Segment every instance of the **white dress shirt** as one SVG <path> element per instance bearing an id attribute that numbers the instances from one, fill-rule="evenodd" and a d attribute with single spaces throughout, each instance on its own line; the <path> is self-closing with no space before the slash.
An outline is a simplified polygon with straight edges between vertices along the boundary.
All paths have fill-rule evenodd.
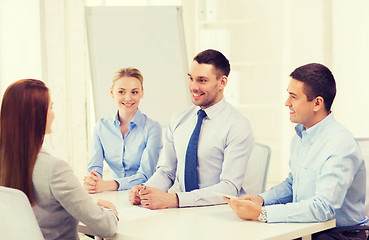
<path id="1" fill-rule="evenodd" d="M 190 137 L 195 127 L 197 120 L 197 113 L 200 107 L 193 106 L 176 114 L 171 120 L 165 135 L 164 146 L 160 156 L 158 167 L 156 171 L 146 184 L 167 191 L 173 184 L 176 179 L 179 183 L 179 187 L 182 192 L 177 193 L 180 207 L 219 204 L 225 202 L 217 195 L 213 192 L 217 192 L 237 196 L 244 193 L 241 185 L 243 181 L 249 157 L 253 148 L 254 142 L 253 134 L 248 120 L 238 112 L 228 103 L 224 99 L 209 108 L 204 109 L 207 115 L 203 120 L 198 145 L 198 177 L 199 189 L 189 192 L 185 192 L 184 175 L 186 152 Z"/>

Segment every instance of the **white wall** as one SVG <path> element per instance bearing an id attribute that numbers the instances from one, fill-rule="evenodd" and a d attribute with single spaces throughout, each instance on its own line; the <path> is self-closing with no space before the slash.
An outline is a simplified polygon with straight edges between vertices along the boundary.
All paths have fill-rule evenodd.
<path id="1" fill-rule="evenodd" d="M 255 139 L 271 146 L 272 150 L 272 157 L 268 180 L 271 184 L 280 182 L 289 173 L 289 151 L 290 141 L 294 134 L 294 124 L 290 123 L 288 115 L 288 109 L 284 106 L 284 102 L 288 95 L 286 89 L 290 79 L 289 75 L 295 68 L 308 63 L 315 62 L 322 63 L 331 69 L 336 79 L 338 92 L 337 97 L 333 105 L 333 113 L 338 121 L 344 124 L 357 137 L 369 136 L 369 127 L 367 126 L 369 115 L 367 91 L 369 90 L 369 49 L 368 10 L 369 2 L 364 0 L 342 1 L 298 0 L 262 0 L 258 1 L 248 0 L 213 0 L 206 10 L 209 1 L 203 0 L 185 2 L 184 8 L 185 24 L 189 49 L 189 57 L 194 55 L 203 48 L 210 47 L 219 42 L 218 39 L 205 39 L 206 34 L 201 34 L 202 29 L 230 33 L 226 40 L 227 44 L 218 48 L 226 49 L 231 61 L 232 72 L 239 68 L 233 63 L 243 57 L 249 62 L 257 64 L 261 59 L 274 67 L 263 66 L 263 71 L 257 71 L 250 67 L 239 79 L 243 81 L 234 88 L 230 89 L 233 80 L 232 75 L 225 92 L 230 91 L 230 95 L 237 91 L 236 95 L 242 100 L 242 106 L 235 101 L 236 108 L 250 120 L 255 134 Z M 214 11 L 214 16 L 207 22 L 206 12 Z M 201 39 L 194 39 L 193 34 L 199 35 Z M 234 28 L 238 31 L 236 36 Z M 276 91 L 280 96 L 276 96 Z"/>
<path id="2" fill-rule="evenodd" d="M 288 108 L 283 105 L 288 96 L 287 87 L 290 80 L 289 74 L 296 68 L 305 64 L 314 62 L 323 64 L 332 69 L 331 53 L 331 18 L 329 1 L 313 0 L 283 0 L 284 10 L 278 14 L 284 14 L 283 29 L 282 57 L 283 61 L 281 65 L 282 69 L 281 77 L 281 103 L 284 107 L 282 118 L 282 125 L 279 133 L 281 137 L 282 145 L 282 154 L 280 159 L 272 159 L 275 161 L 272 165 L 281 167 L 281 173 L 277 173 L 277 169 L 270 168 L 269 176 L 268 180 L 272 185 L 278 183 L 285 178 L 290 170 L 288 163 L 289 162 L 290 142 L 295 133 L 294 128 L 295 125 L 289 121 L 289 117 Z"/>
<path id="3" fill-rule="evenodd" d="M 338 92 L 333 108 L 335 118 L 352 131 L 355 137 L 369 137 L 369 98 L 366 93 L 369 89 L 369 26 L 368 22 L 369 10 L 369 2 L 365 0 L 339 1 L 304 0 L 265 0 L 261 1 L 248 1 L 249 7 L 256 10 L 249 13 L 257 16 L 257 11 L 263 12 L 263 6 L 274 16 L 270 18 L 277 21 L 265 24 L 277 39 L 269 39 L 276 43 L 269 51 L 275 51 L 274 68 L 278 74 L 272 76 L 274 81 L 278 80 L 279 85 L 271 90 L 280 92 L 280 100 L 274 104 L 281 104 L 280 110 L 272 112 L 261 108 L 257 111 L 247 112 L 256 130 L 256 138 L 263 139 L 269 134 L 268 129 L 272 126 L 279 129 L 273 133 L 278 135 L 283 140 L 280 153 L 278 158 L 273 158 L 270 170 L 270 183 L 277 183 L 285 177 L 288 171 L 289 143 L 294 133 L 293 127 L 288 118 L 288 111 L 283 106 L 290 72 L 296 67 L 309 62 L 320 62 L 331 68 L 336 79 Z M 40 28 L 40 0 L 0 0 L 0 89 L 2 94 L 9 83 L 22 78 L 35 78 L 42 79 L 42 62 Z M 187 0 L 182 2 L 187 48 L 189 61 L 197 53 L 195 37 L 196 33 L 195 17 L 197 0 Z M 222 5 L 220 11 L 227 12 L 236 11 L 241 16 L 246 13 L 237 4 L 245 5 L 244 1 L 235 1 L 231 0 Z M 68 135 L 63 124 L 55 124 L 54 132 L 59 134 L 54 136 L 55 143 L 62 142 L 66 144 L 72 144 L 68 139 Z M 60 82 L 60 89 L 53 91 L 65 99 L 71 90 L 64 89 L 68 84 Z M 255 89 L 263 96 L 269 94 L 271 83 L 265 82 L 264 87 Z M 105 4 L 119 1 L 87 0 L 86 3 Z M 138 1 L 142 5 L 158 4 L 157 1 Z M 86 149 L 85 145 L 78 147 L 78 140 L 73 143 L 73 149 Z M 49 59 L 44 59 L 46 63 L 52 58 L 59 59 L 51 50 Z M 66 28 L 72 28 L 75 21 L 66 21 Z M 75 65 L 73 72 L 78 70 L 73 56 L 70 65 Z M 280 123 L 276 126 L 269 125 L 267 121 L 257 121 L 266 118 L 271 124 Z M 82 161 L 71 151 L 68 156 L 73 154 L 75 161 Z M 68 38 L 74 39 L 73 31 L 69 31 Z M 46 16 L 51 21 L 54 17 L 52 13 Z M 54 28 L 55 36 L 62 32 Z M 80 75 L 76 73 L 74 78 L 77 82 Z M 240 92 L 247 92 L 249 89 L 240 89 Z M 248 88 L 247 79 L 243 88 Z M 50 74 L 58 75 L 53 69 Z M 260 15 L 262 21 L 268 20 Z M 72 11 L 64 14 L 76 14 Z M 254 48 L 261 48 L 256 43 Z M 59 5 L 64 1 L 58 1 Z M 86 72 L 86 68 L 80 70 Z M 60 49 L 56 47 L 50 49 Z"/>
<path id="4" fill-rule="evenodd" d="M 333 58 L 333 72 L 337 82 L 337 97 L 335 105 L 335 115 L 342 123 L 352 131 L 355 137 L 369 137 L 369 98 L 368 94 L 369 90 L 369 24 L 369 1 L 363 0 L 356 0 L 352 1 L 333 1 L 333 32 L 332 36 Z"/>
<path id="5" fill-rule="evenodd" d="M 29 78 L 42 79 L 41 54 L 40 19 L 40 11 L 39 0 L 0 0 L 0 91 L 0 96 L 1 96 L 9 84 L 20 79 Z"/>

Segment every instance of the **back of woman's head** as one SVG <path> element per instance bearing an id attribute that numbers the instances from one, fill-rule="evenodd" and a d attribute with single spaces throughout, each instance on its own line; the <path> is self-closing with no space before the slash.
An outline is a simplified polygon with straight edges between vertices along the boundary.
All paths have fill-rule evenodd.
<path id="1" fill-rule="evenodd" d="M 27 195 L 31 203 L 34 204 L 34 200 L 32 186 L 32 175 L 37 156 L 42 146 L 44 137 L 49 103 L 50 102 L 48 89 L 42 81 L 31 79 L 22 79 L 11 84 L 7 89 L 4 94 L 1 107 L 0 120 L 0 185 L 20 189 Z"/>

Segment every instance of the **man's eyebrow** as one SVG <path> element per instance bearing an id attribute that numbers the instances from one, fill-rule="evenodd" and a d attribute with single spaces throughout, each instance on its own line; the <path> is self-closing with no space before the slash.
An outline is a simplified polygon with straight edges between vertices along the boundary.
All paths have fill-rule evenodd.
<path id="1" fill-rule="evenodd" d="M 293 92 L 289 91 L 288 87 L 287 89 L 286 89 L 288 93 L 292 95 L 297 96 L 297 94 Z"/>
<path id="2" fill-rule="evenodd" d="M 204 80 L 209 79 L 205 76 L 197 76 L 196 79 L 206 79 Z M 190 77 L 194 77 L 192 76 L 190 76 L 192 75 L 188 73 L 187 75 Z"/>

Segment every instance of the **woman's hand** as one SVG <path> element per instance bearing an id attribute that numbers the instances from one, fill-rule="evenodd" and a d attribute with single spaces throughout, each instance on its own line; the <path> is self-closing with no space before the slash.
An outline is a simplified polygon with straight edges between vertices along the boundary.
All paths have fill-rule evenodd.
<path id="1" fill-rule="evenodd" d="M 97 193 L 105 191 L 113 191 L 117 189 L 118 189 L 119 185 L 115 180 L 110 180 L 106 181 L 101 178 L 100 174 L 93 170 L 88 170 L 90 174 L 84 178 L 84 187 L 88 193 L 92 194 L 93 193 Z"/>
<path id="2" fill-rule="evenodd" d="M 112 210 L 118 217 L 118 213 L 114 205 L 114 204 L 111 203 L 111 202 L 104 200 L 99 199 L 97 203 L 100 206 L 104 208 L 105 208 Z"/>

